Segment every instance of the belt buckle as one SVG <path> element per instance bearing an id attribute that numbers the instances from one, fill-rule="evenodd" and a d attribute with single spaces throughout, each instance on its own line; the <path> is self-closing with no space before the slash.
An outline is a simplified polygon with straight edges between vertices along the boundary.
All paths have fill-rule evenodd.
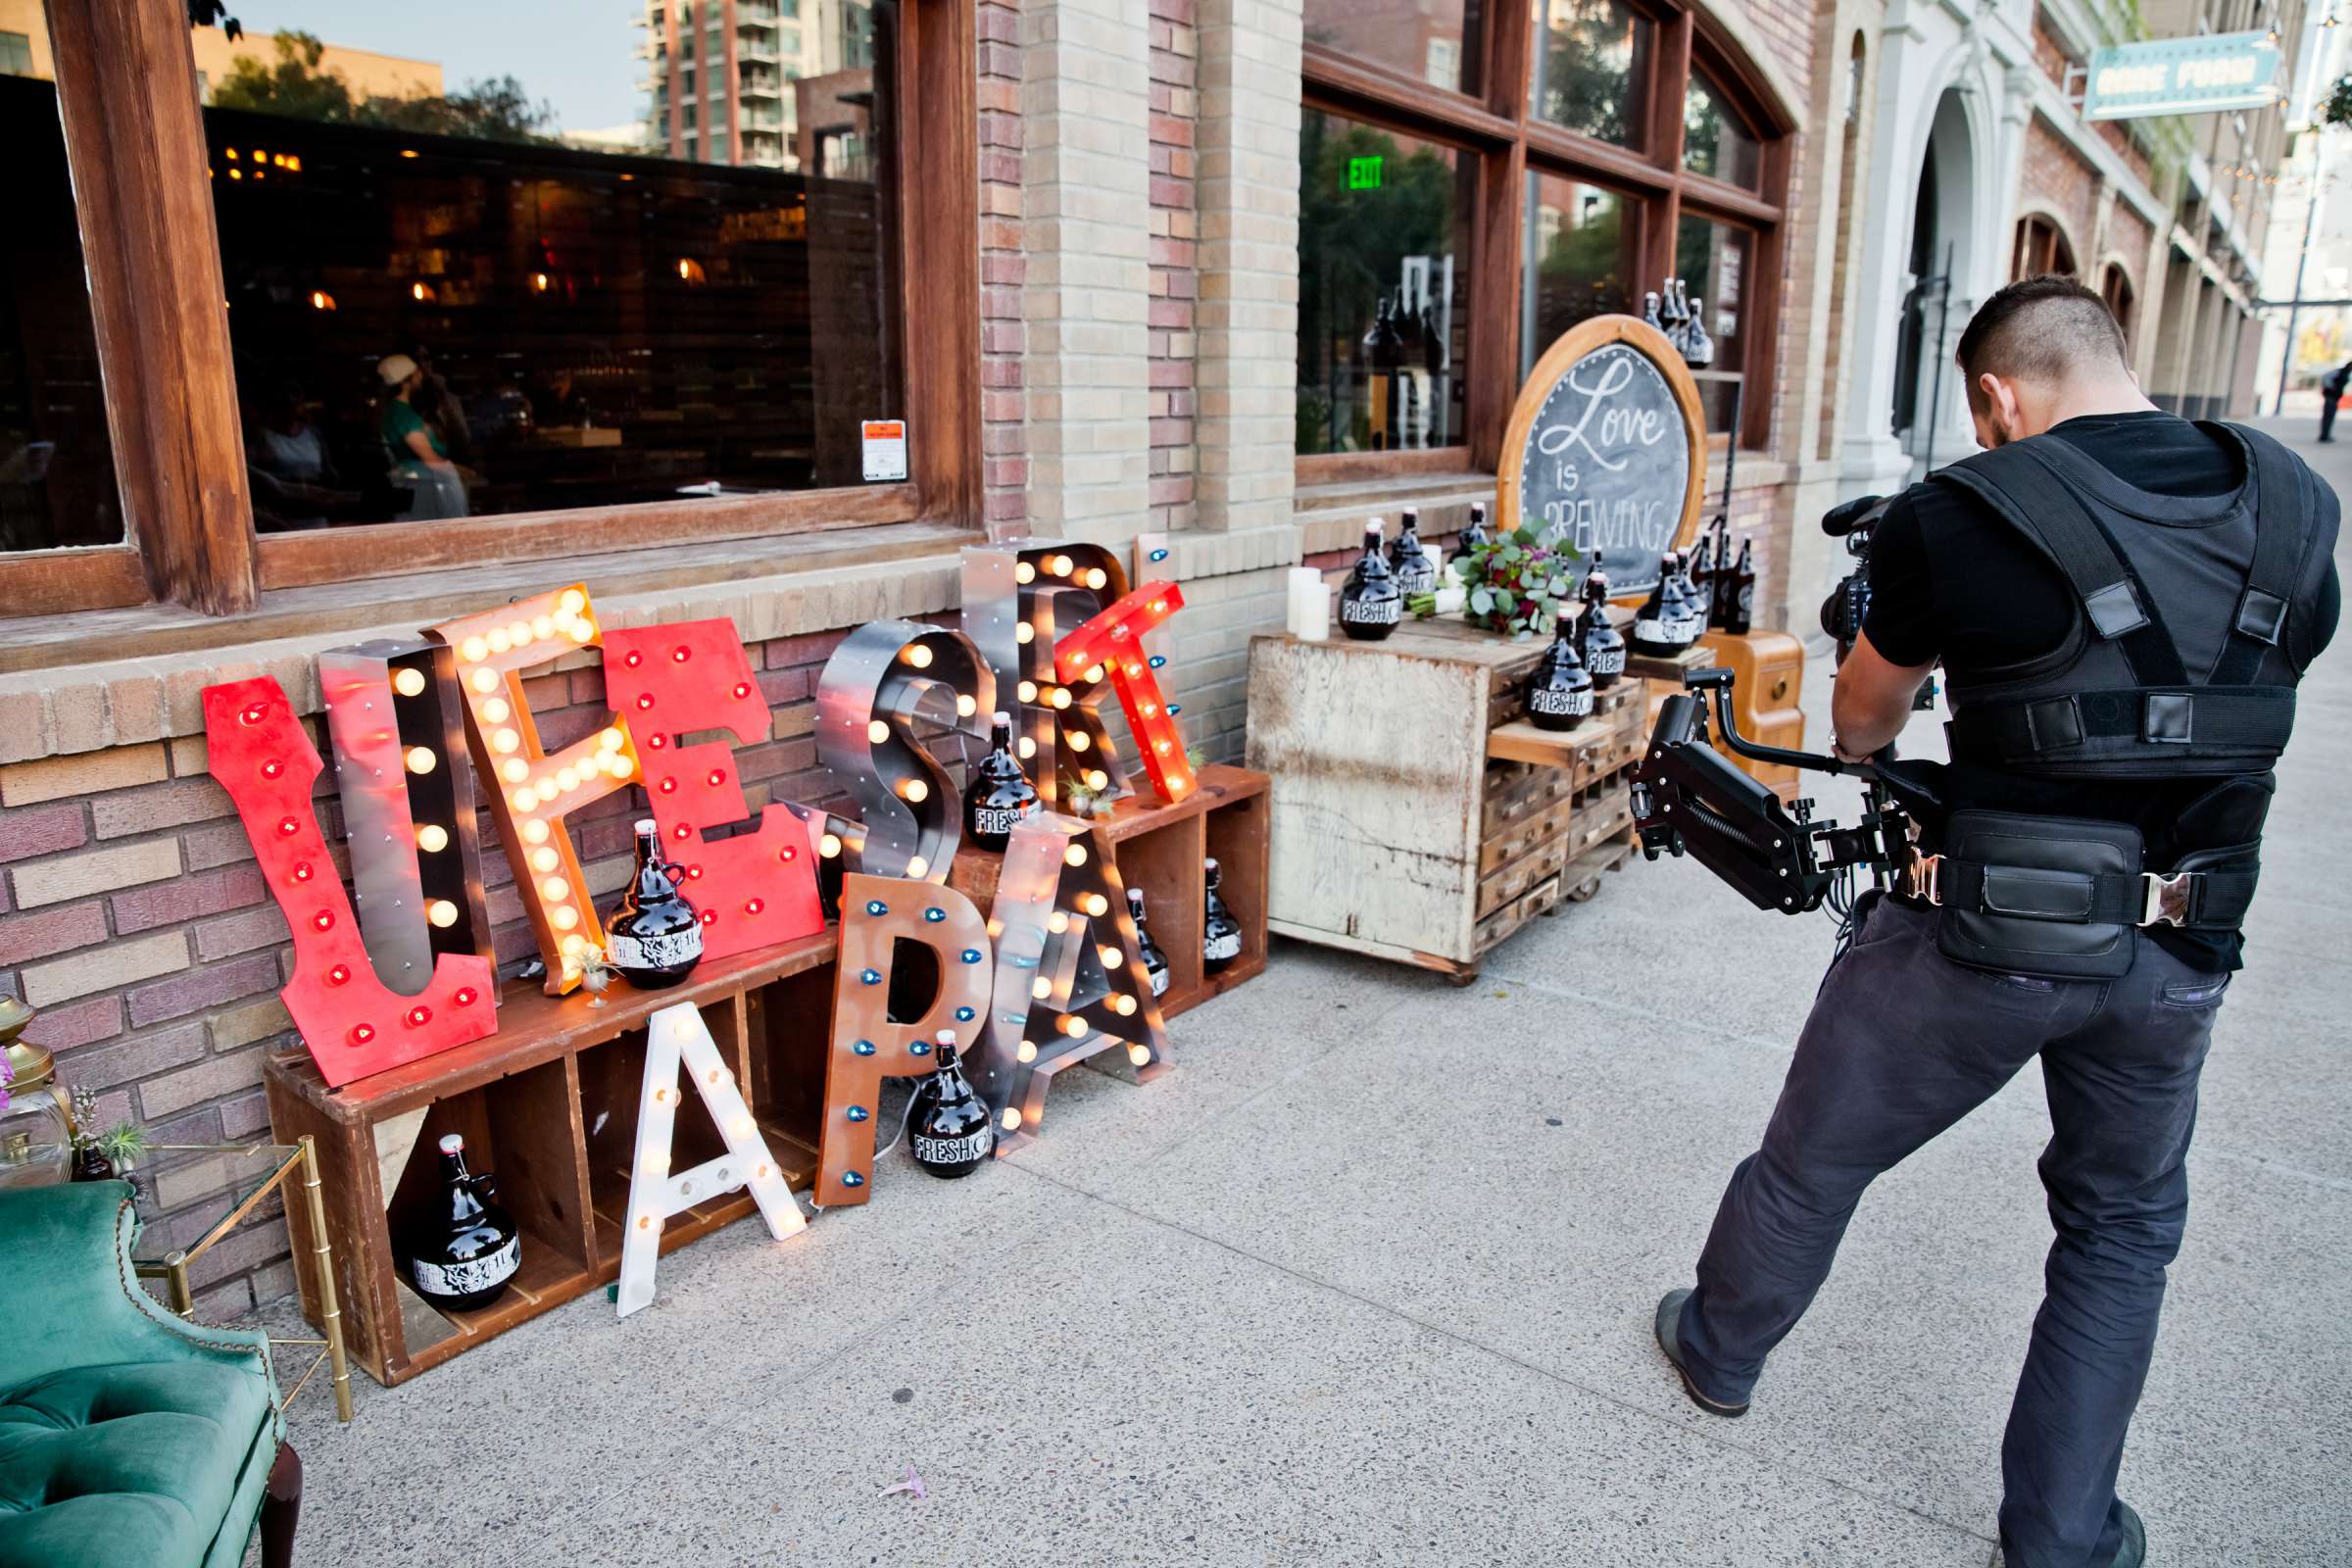
<path id="1" fill-rule="evenodd" d="M 1897 890 L 1905 896 L 1917 898 L 1934 906 L 1940 906 L 1939 880 L 1940 855 L 1915 855 L 1902 867 L 1903 885 Z"/>
<path id="2" fill-rule="evenodd" d="M 2151 872 L 2143 873 L 2144 893 L 2143 912 L 2138 924 L 2142 926 L 2162 924 L 2180 927 L 2188 924 L 2193 901 L 2193 872 L 2183 871 L 2168 875 Z"/>

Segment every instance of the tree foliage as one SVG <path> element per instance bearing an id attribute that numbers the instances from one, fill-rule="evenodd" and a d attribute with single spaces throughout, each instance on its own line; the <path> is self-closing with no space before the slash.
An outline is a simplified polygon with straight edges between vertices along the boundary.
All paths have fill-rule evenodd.
<path id="1" fill-rule="evenodd" d="M 2352 75 L 2347 75 L 2334 82 L 2320 116 L 2322 124 L 2352 124 Z"/>
<path id="2" fill-rule="evenodd" d="M 545 141 L 544 129 L 555 120 L 552 104 L 532 101 L 520 82 L 512 75 L 475 81 L 455 94 L 401 97 L 355 94 L 344 76 L 320 66 L 325 46 L 315 35 L 291 31 L 274 37 L 274 64 L 250 55 L 237 55 L 232 72 L 214 88 L 214 105 L 326 122 L 511 142 Z"/>

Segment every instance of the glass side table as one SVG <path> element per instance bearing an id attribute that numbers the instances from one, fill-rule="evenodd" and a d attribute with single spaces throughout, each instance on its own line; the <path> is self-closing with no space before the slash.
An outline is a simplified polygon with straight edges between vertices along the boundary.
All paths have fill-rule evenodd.
<path id="1" fill-rule="evenodd" d="M 194 1309 L 189 1272 L 194 1261 L 235 1230 L 274 1190 L 291 1208 L 288 1178 L 299 1173 L 310 1230 L 315 1241 L 312 1260 L 323 1340 L 270 1338 L 270 1346 L 317 1347 L 320 1349 L 282 1400 L 288 1406 L 322 1364 L 331 1365 L 331 1382 L 339 1422 L 353 1419 L 349 1376 L 314 1141 L 307 1134 L 295 1146 L 259 1142 L 221 1145 L 154 1145 L 149 1153 L 203 1153 L 220 1162 L 226 1181 L 223 1191 L 199 1208 L 216 1216 L 193 1246 L 169 1250 L 149 1246 L 145 1229 L 133 1249 L 133 1267 L 140 1277 L 167 1280 L 171 1307 L 182 1318 L 191 1317 Z M 143 1222 L 152 1212 L 155 1176 L 142 1169 L 138 1206 Z M 304 1266 L 298 1248 L 294 1260 L 297 1271 Z"/>

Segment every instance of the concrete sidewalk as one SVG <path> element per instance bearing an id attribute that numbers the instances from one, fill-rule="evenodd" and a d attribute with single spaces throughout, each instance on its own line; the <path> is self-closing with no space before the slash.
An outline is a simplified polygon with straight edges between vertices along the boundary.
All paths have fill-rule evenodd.
<path id="1" fill-rule="evenodd" d="M 869 1206 L 829 1213 L 783 1247 L 747 1221 L 663 1260 L 658 1303 L 622 1324 L 599 1292 L 392 1392 L 355 1376 L 358 1420 L 342 1429 L 314 1390 L 292 1417 L 310 1474 L 297 1559 L 328 1565 L 700 1564 L 1944 1564 L 1981 1568 L 1993 1536 L 2000 1435 L 2050 1241 L 2034 1167 L 2048 1125 L 2034 1072 L 1872 1190 L 1815 1308 L 1776 1355 L 1745 1421 L 1695 1412 L 1650 1342 L 1657 1296 L 1688 1278 L 1725 1178 L 1761 1131 L 1832 941 L 1829 920 L 1760 914 L 1689 863 L 1634 864 L 1600 893 L 1515 937 L 1473 989 L 1299 946 L 1281 946 L 1266 977 L 1177 1021 L 1171 1076 L 1142 1091 L 1087 1072 L 1057 1078 L 1041 1142 L 960 1183 L 931 1182 L 899 1153 L 882 1163 Z M 2352 901 L 2352 646 L 2339 646 L 2305 687 L 2243 972 L 2221 1014 L 2192 1162 L 2193 1215 L 2122 1479 L 2160 1564 L 2352 1564 L 2352 1032 L 2340 1005 Z M 2352 496 L 2352 446 L 2300 447 Z M 930 1499 L 879 1495 L 912 1464 Z"/>

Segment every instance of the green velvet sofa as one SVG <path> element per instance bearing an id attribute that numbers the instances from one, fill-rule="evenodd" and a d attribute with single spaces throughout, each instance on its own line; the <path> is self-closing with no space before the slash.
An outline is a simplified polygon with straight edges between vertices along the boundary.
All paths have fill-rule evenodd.
<path id="1" fill-rule="evenodd" d="M 237 1568 L 259 1521 L 269 1568 L 288 1561 L 300 1484 L 300 1462 L 282 1443 L 283 1425 L 264 1334 L 191 1323 L 171 1313 L 141 1289 L 132 1271 L 133 1209 L 125 1183 L 97 1183 L 0 1190 L 0 1568 Z"/>

